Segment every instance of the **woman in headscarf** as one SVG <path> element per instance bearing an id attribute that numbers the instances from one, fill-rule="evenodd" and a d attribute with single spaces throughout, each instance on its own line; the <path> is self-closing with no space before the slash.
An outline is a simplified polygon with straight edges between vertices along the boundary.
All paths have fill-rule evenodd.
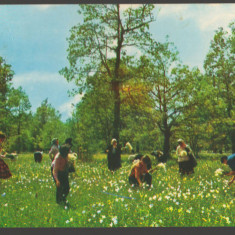
<path id="1" fill-rule="evenodd" d="M 107 152 L 108 168 L 109 170 L 113 172 L 121 167 L 121 146 L 118 144 L 116 139 L 112 139 L 111 144 L 107 149 L 106 152 Z"/>
<path id="2" fill-rule="evenodd" d="M 196 165 L 196 161 L 192 151 L 188 144 L 187 146 L 184 141 L 181 139 L 180 139 L 177 141 L 179 145 L 178 146 L 176 150 L 176 153 L 178 157 L 179 168 L 179 172 L 183 175 L 187 174 L 188 175 L 194 173 L 194 168 Z"/>

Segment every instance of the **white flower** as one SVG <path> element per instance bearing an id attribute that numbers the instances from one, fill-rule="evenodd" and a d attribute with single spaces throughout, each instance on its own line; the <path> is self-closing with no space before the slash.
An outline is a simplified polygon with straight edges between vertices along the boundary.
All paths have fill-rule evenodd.
<path id="1" fill-rule="evenodd" d="M 83 214 L 87 211 L 83 210 L 82 213 Z"/>
<path id="2" fill-rule="evenodd" d="M 99 210 L 98 209 L 97 214 L 100 214 L 101 212 L 101 210 Z"/>
<path id="3" fill-rule="evenodd" d="M 114 224 L 115 225 L 118 223 L 117 216 L 116 216 L 112 218 L 112 221 Z"/>
<path id="4" fill-rule="evenodd" d="M 162 170 L 166 171 L 166 164 L 162 163 L 159 163 L 157 166 L 158 169 L 164 169 Z"/>
<path id="5" fill-rule="evenodd" d="M 215 171 L 215 176 L 219 176 L 223 174 L 223 169 L 219 168 Z"/>
<path id="6" fill-rule="evenodd" d="M 70 223 L 70 221 L 68 220 L 66 220 L 66 224 Z"/>
<path id="7" fill-rule="evenodd" d="M 100 219 L 100 223 L 103 223 L 103 221 L 104 220 Z"/>
<path id="8" fill-rule="evenodd" d="M 149 208 L 152 208 L 153 206 L 153 204 L 151 204 L 150 203 Z"/>
<path id="9" fill-rule="evenodd" d="M 226 221 L 227 224 L 230 224 L 231 222 L 229 218 L 230 217 L 224 217 Z"/>
<path id="10" fill-rule="evenodd" d="M 9 206 L 8 205 L 8 203 L 4 204 L 5 207 Z"/>

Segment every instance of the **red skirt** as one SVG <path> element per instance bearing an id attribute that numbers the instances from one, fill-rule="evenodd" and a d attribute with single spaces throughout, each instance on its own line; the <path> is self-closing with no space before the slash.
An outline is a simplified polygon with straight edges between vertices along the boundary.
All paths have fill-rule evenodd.
<path id="1" fill-rule="evenodd" d="M 12 175 L 7 164 L 1 159 L 0 160 L 0 178 L 5 179 L 10 178 Z"/>

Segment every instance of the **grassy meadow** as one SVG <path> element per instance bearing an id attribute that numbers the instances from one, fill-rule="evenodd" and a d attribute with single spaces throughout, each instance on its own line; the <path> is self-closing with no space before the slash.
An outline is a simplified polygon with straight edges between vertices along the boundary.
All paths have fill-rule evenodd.
<path id="1" fill-rule="evenodd" d="M 178 165 L 175 157 L 167 162 L 166 173 L 163 168 L 153 173 L 153 184 L 151 189 L 143 188 L 132 188 L 128 182 L 128 176 L 131 164 L 127 159 L 128 155 L 122 155 L 122 168 L 112 174 L 107 169 L 106 155 L 102 154 L 93 156 L 93 161 L 89 162 L 76 161 L 76 172 L 70 174 L 70 192 L 67 198 L 72 207 L 68 208 L 60 206 L 55 203 L 55 186 L 50 171 L 50 160 L 48 154 L 44 154 L 42 163 L 35 163 L 32 154 L 20 154 L 17 159 L 13 161 L 9 159 L 5 160 L 13 175 L 9 180 L 0 180 L 0 190 L 1 208 L 0 227 L 4 228 L 9 227 L 80 227 L 181 227 L 235 226 L 235 209 L 234 205 L 235 183 L 230 186 L 226 185 L 231 178 L 227 176 L 215 176 L 215 170 L 221 168 L 228 171 L 228 167 L 221 164 L 218 157 L 214 158 L 207 157 L 199 159 L 194 176 L 181 177 L 178 172 Z M 153 158 L 153 167 L 157 164 Z"/>

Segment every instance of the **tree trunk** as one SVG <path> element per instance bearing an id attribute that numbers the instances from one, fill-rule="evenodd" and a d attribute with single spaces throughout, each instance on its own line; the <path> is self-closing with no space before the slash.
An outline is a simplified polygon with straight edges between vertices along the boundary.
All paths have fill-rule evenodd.
<path id="1" fill-rule="evenodd" d="M 166 157 L 166 159 L 169 159 L 170 157 L 170 131 L 168 130 L 167 129 L 164 133 L 164 143 L 163 150 L 164 154 Z"/>
<path id="2" fill-rule="evenodd" d="M 113 86 L 114 96 L 114 118 L 113 129 L 114 127 L 113 132 L 113 138 L 116 138 L 118 142 L 119 138 L 119 134 L 120 122 L 120 103 L 121 105 L 120 97 L 119 86 L 119 82 L 113 82 Z"/>

